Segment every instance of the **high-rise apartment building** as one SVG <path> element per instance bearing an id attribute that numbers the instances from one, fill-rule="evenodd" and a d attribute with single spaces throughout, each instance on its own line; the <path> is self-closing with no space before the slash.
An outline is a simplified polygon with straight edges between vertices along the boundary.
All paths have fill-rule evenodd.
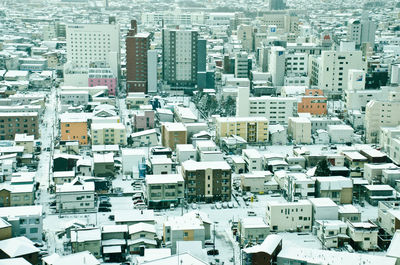
<path id="1" fill-rule="evenodd" d="M 136 20 L 131 20 L 131 27 L 126 38 L 126 72 L 127 88 L 127 92 L 143 92 L 147 93 L 148 89 L 148 51 L 150 48 L 150 33 L 137 33 L 137 24 Z"/>
<path id="2" fill-rule="evenodd" d="M 187 190 L 186 197 L 189 202 L 198 201 L 202 201 L 211 202 L 220 200 L 225 201 L 230 201 L 231 197 L 231 168 L 226 161 L 215 161 L 199 162 L 191 160 L 187 160 L 182 163 L 182 168 L 181 172 L 185 181 L 185 187 Z"/>
<path id="3" fill-rule="evenodd" d="M 15 140 L 15 134 L 19 134 L 24 133 L 30 135 L 34 135 L 35 139 L 38 139 L 39 135 L 39 116 L 37 112 L 0 112 L 0 140 Z"/>
<path id="4" fill-rule="evenodd" d="M 281 10 L 286 9 L 286 5 L 284 0 L 269 0 L 269 6 L 270 10 Z"/>
<path id="5" fill-rule="evenodd" d="M 194 30 L 188 30 L 168 29 L 164 28 L 162 32 L 163 52 L 163 60 L 162 64 L 163 68 L 163 80 L 172 86 L 191 87 L 197 84 L 197 59 L 198 32 Z"/>

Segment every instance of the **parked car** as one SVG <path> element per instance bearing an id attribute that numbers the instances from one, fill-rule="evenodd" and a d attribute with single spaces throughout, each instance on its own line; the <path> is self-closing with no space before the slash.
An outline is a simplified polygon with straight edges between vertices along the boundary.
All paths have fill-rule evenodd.
<path id="1" fill-rule="evenodd" d="M 233 208 L 234 207 L 233 202 L 228 202 L 228 206 L 229 208 Z"/>
<path id="2" fill-rule="evenodd" d="M 253 211 L 248 211 L 247 214 L 249 216 L 256 216 L 256 213 Z"/>
<path id="3" fill-rule="evenodd" d="M 111 209 L 106 207 L 99 207 L 98 210 L 98 212 L 111 212 Z"/>
<path id="4" fill-rule="evenodd" d="M 223 202 L 222 204 L 222 208 L 226 209 L 227 207 L 228 209 L 228 203 L 227 202 Z"/>
<path id="5" fill-rule="evenodd" d="M 111 221 L 114 221 L 115 219 L 115 215 L 111 215 L 107 218 Z"/>
<path id="6" fill-rule="evenodd" d="M 212 249 L 207 251 L 207 255 L 219 255 L 219 251 L 216 249 Z"/>
<path id="7" fill-rule="evenodd" d="M 99 201 L 102 202 L 109 202 L 110 200 L 111 199 L 107 196 L 99 196 Z"/>
<path id="8" fill-rule="evenodd" d="M 210 240 L 206 240 L 204 244 L 206 248 L 209 247 L 214 247 L 214 242 Z"/>
<path id="9" fill-rule="evenodd" d="M 198 208 L 198 207 L 196 203 L 192 203 L 192 205 L 191 206 L 193 210 L 199 209 Z"/>
<path id="10" fill-rule="evenodd" d="M 110 202 L 105 201 L 101 201 L 99 205 L 99 207 L 111 207 L 112 206 Z"/>
<path id="11" fill-rule="evenodd" d="M 221 209 L 222 207 L 221 208 L 221 203 L 217 202 L 216 204 L 215 202 L 215 208 L 217 209 Z"/>

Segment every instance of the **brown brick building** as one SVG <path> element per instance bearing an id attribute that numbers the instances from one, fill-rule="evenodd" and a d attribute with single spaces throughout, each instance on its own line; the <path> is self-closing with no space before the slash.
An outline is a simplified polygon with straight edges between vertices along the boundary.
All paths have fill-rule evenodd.
<path id="1" fill-rule="evenodd" d="M 37 112 L 0 112 L 0 140 L 15 140 L 15 134 L 21 134 L 25 133 L 29 135 L 34 135 L 35 139 L 39 139 L 39 117 Z"/>
<path id="2" fill-rule="evenodd" d="M 161 129 L 161 133 L 162 145 L 165 147 L 169 147 L 173 150 L 175 150 L 177 144 L 186 144 L 187 142 L 187 130 L 183 123 L 179 123 L 165 122 L 164 124 L 163 122 Z"/>
<path id="3" fill-rule="evenodd" d="M 215 201 L 230 201 L 231 197 L 231 167 L 224 161 L 209 161 L 199 162 L 191 160 L 188 160 L 182 163 L 182 169 L 181 171 L 185 181 L 185 196 L 189 202 L 198 201 L 212 202 Z"/>
<path id="4" fill-rule="evenodd" d="M 137 33 L 137 24 L 136 20 L 131 20 L 131 27 L 126 38 L 126 72 L 127 88 L 127 92 L 143 92 L 147 93 L 148 82 L 147 73 L 147 52 L 150 48 L 150 33 Z"/>

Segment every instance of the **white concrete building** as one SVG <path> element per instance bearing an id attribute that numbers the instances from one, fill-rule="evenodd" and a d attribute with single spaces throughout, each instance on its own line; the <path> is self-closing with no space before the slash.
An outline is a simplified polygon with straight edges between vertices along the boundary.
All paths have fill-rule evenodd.
<path id="1" fill-rule="evenodd" d="M 354 130 L 351 126 L 342 124 L 344 125 L 328 125 L 327 131 L 329 135 L 330 139 L 330 142 L 336 144 L 340 144 L 351 143 L 353 138 Z"/>
<path id="2" fill-rule="evenodd" d="M 284 84 L 285 68 L 285 48 L 284 48 L 280 46 L 273 46 L 270 51 L 269 72 L 271 73 L 272 77 L 272 82 L 274 86 L 283 86 Z"/>
<path id="3" fill-rule="evenodd" d="M 248 54 L 245 52 L 240 52 L 235 54 L 235 71 L 234 71 L 236 79 L 237 78 L 248 78 L 249 65 Z"/>
<path id="4" fill-rule="evenodd" d="M 93 212 L 95 209 L 95 191 L 94 182 L 85 182 L 77 178 L 70 183 L 65 183 L 61 185 L 56 186 L 56 208 L 57 212 L 65 213 L 66 212 Z"/>
<path id="5" fill-rule="evenodd" d="M 400 113 L 400 101 L 396 100 L 385 100 L 383 101 L 371 100 L 366 106 L 365 122 L 366 132 L 366 139 L 367 143 L 376 143 L 379 141 L 379 137 L 380 127 L 390 127 L 399 125 L 400 121 L 400 116 L 396 114 Z M 391 96 L 397 96 L 396 93 Z"/>
<path id="6" fill-rule="evenodd" d="M 189 144 L 177 144 L 176 147 L 176 155 L 178 163 L 181 163 L 187 160 L 196 160 L 197 154 L 197 152 L 193 145 Z"/>
<path id="7" fill-rule="evenodd" d="M 314 222 L 318 220 L 338 220 L 338 206 L 332 199 L 328 198 L 311 198 L 308 200 L 312 203 L 313 213 L 313 220 Z"/>
<path id="8" fill-rule="evenodd" d="M 249 97 L 249 117 L 266 117 L 269 121 L 270 124 L 287 124 L 289 118 L 297 114 L 297 99 L 292 97 L 279 97 L 263 96 L 259 97 Z"/>
<path id="9" fill-rule="evenodd" d="M 305 200 L 301 200 L 297 202 L 267 201 L 266 217 L 267 223 L 270 227 L 272 231 L 276 232 L 291 231 L 311 231 L 312 225 L 312 205 L 309 201 Z"/>
<path id="10" fill-rule="evenodd" d="M 28 206 L 6 207 L 0 207 L 0 217 L 9 222 L 12 226 L 12 237 L 24 236 L 28 238 L 33 241 L 42 242 L 43 222 L 43 207 L 40 205 L 36 205 L 34 206 Z"/>
<path id="11" fill-rule="evenodd" d="M 251 172 L 254 171 L 259 171 L 263 170 L 263 164 L 262 155 L 255 149 L 243 149 L 242 152 L 243 158 L 246 164 L 246 167 L 247 171 Z"/>
<path id="12" fill-rule="evenodd" d="M 74 68 L 78 68 L 87 69 L 91 63 L 98 62 L 105 62 L 111 69 L 114 75 L 119 79 L 120 73 L 120 60 L 121 62 L 120 53 L 120 28 L 118 24 L 71 24 L 66 26 L 67 60 Z"/>
<path id="13" fill-rule="evenodd" d="M 374 224 L 370 222 L 353 222 L 347 221 L 348 227 L 347 233 L 348 235 L 354 243 L 356 247 L 365 251 L 377 249 L 378 247 L 378 233 L 379 227 Z"/>
<path id="14" fill-rule="evenodd" d="M 311 123 L 309 119 L 302 117 L 291 117 L 289 118 L 288 129 L 288 135 L 292 137 L 293 141 L 294 141 L 298 144 L 310 144 L 311 142 Z"/>
<path id="15" fill-rule="evenodd" d="M 324 91 L 324 95 L 339 95 L 348 88 L 348 71 L 351 69 L 363 69 L 364 65 L 362 59 L 362 51 L 322 51 L 321 56 L 311 56 L 309 68 L 310 70 L 311 85 L 315 85 Z"/>
<path id="16" fill-rule="evenodd" d="M 252 242 L 257 244 L 263 242 L 264 240 L 268 235 L 270 231 L 270 228 L 261 217 L 249 217 L 241 219 L 240 218 L 238 225 L 238 229 L 240 230 L 240 234 L 241 238 L 240 239 L 242 244 L 246 244 Z"/>

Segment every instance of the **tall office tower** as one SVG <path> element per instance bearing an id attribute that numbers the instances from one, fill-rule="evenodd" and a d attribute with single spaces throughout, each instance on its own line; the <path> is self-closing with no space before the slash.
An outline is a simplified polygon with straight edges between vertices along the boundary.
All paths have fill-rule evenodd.
<path id="1" fill-rule="evenodd" d="M 66 33 L 67 55 L 67 61 L 70 67 L 74 69 L 80 68 L 81 69 L 88 69 L 92 63 L 100 63 L 109 67 L 114 75 L 118 79 L 120 75 L 120 29 L 117 23 L 111 24 L 71 24 L 67 26 Z"/>
<path id="2" fill-rule="evenodd" d="M 375 38 L 376 30 L 377 26 L 375 22 L 369 19 L 367 14 L 364 10 L 361 21 L 362 26 L 361 41 L 361 45 L 364 43 L 369 43 L 373 48 L 375 45 Z"/>
<path id="3" fill-rule="evenodd" d="M 364 12 L 361 20 L 359 19 L 351 19 L 348 24 L 347 40 L 355 42 L 357 48 L 360 48 L 363 43 L 368 43 L 373 47 L 375 43 L 375 41 L 376 23 L 371 20 L 367 17 L 366 13 Z"/>
<path id="4" fill-rule="evenodd" d="M 242 48 L 248 52 L 249 52 L 253 51 L 254 41 L 253 35 L 254 31 L 253 26 L 249 25 L 241 25 L 238 27 L 237 34 L 238 38 L 241 42 L 242 46 Z"/>
<path id="5" fill-rule="evenodd" d="M 271 47 L 269 66 L 269 70 L 271 74 L 273 86 L 282 86 L 284 85 L 285 67 L 285 48 L 284 48 L 280 46 Z"/>
<path id="6" fill-rule="evenodd" d="M 286 5 L 284 0 L 269 0 L 269 4 L 270 10 L 281 10 L 286 9 Z"/>
<path id="7" fill-rule="evenodd" d="M 235 77 L 238 78 L 248 78 L 249 68 L 249 63 L 248 54 L 245 52 L 239 52 L 235 54 Z"/>
<path id="8" fill-rule="evenodd" d="M 157 50 L 148 50 L 147 53 L 147 93 L 156 93 L 157 91 L 157 76 L 158 58 L 158 54 Z"/>
<path id="9" fill-rule="evenodd" d="M 127 92 L 142 92 L 147 93 L 148 87 L 148 53 L 147 53 L 150 48 L 150 33 L 137 33 L 137 24 L 136 20 L 131 20 L 131 27 L 126 38 L 126 72 L 127 88 Z"/>
<path id="10" fill-rule="evenodd" d="M 311 72 L 310 77 L 311 85 L 317 86 L 324 91 L 324 94 L 330 96 L 340 96 L 348 87 L 348 75 L 350 69 L 362 70 L 364 63 L 362 59 L 362 51 L 322 51 L 321 56 L 311 56 Z"/>
<path id="11" fill-rule="evenodd" d="M 163 46 L 162 50 L 163 58 L 162 64 L 163 70 L 163 80 L 169 84 L 176 87 L 192 87 L 197 84 L 197 74 L 198 36 L 198 32 L 194 30 L 164 29 L 162 30 L 162 38 Z"/>

